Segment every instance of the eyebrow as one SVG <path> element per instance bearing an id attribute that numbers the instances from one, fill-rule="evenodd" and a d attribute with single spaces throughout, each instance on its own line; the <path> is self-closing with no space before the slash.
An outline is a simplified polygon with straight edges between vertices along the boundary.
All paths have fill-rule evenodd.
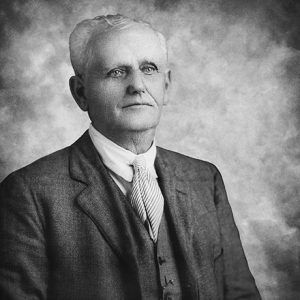
<path id="1" fill-rule="evenodd" d="M 143 60 L 141 63 L 141 65 L 147 64 L 152 65 L 157 69 L 158 69 L 158 68 L 157 64 L 151 61 L 147 60 Z"/>

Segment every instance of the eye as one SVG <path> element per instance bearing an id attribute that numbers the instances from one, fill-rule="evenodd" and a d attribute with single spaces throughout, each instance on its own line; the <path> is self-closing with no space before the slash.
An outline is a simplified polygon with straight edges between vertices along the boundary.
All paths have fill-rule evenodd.
<path id="1" fill-rule="evenodd" d="M 147 75 L 151 75 L 158 70 L 157 69 L 155 66 L 151 65 L 144 65 L 146 66 L 142 66 L 141 69 L 142 72 Z"/>
<path id="2" fill-rule="evenodd" d="M 107 75 L 109 76 L 107 77 L 118 78 L 124 75 L 125 74 L 125 70 L 119 69 L 114 69 L 110 71 L 109 71 Z"/>

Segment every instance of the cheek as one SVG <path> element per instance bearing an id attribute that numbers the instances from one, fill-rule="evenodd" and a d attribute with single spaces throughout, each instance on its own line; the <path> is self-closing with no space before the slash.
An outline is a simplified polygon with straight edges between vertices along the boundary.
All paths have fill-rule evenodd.
<path id="1" fill-rule="evenodd" d="M 165 81 L 163 77 L 161 76 L 156 76 L 149 79 L 145 80 L 145 85 L 148 92 L 154 99 L 158 101 L 162 101 L 164 97 L 165 91 Z"/>
<path id="2" fill-rule="evenodd" d="M 91 80 L 93 81 L 89 81 L 86 85 L 86 95 L 87 99 L 91 102 L 91 101 L 99 96 L 100 92 L 99 83 L 95 80 Z"/>
<path id="3" fill-rule="evenodd" d="M 123 95 L 124 93 L 124 87 L 119 84 L 114 83 L 98 82 L 93 82 L 89 87 L 89 91 L 88 95 L 87 95 L 90 101 L 95 102 L 101 102 L 103 105 L 117 102 Z"/>

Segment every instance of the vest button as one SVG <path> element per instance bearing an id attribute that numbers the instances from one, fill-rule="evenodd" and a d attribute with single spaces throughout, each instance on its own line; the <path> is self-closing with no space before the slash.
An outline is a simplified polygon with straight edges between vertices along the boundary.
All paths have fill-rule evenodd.
<path id="1" fill-rule="evenodd" d="M 174 299 L 170 293 L 166 293 L 164 299 L 167 300 L 173 300 Z"/>
<path id="2" fill-rule="evenodd" d="M 166 259 L 160 256 L 159 255 L 158 260 L 159 264 L 161 265 L 166 262 Z"/>

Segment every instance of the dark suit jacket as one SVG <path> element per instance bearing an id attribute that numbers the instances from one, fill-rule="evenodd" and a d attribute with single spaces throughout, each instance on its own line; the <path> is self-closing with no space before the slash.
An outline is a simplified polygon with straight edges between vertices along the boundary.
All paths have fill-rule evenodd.
<path id="1" fill-rule="evenodd" d="M 148 299 L 147 286 L 151 277 L 147 267 L 155 261 L 149 261 L 145 246 L 151 239 L 146 239 L 145 230 L 125 198 L 110 177 L 90 139 L 87 132 L 71 146 L 43 158 L 22 169 L 11 174 L 1 183 L 0 194 L 0 299 Z M 169 226 L 174 234 L 174 244 L 177 250 L 177 261 L 185 299 L 261 299 L 247 264 L 220 174 L 212 164 L 184 156 L 158 147 L 157 159 L 155 163 L 160 185 L 165 199 L 165 212 L 168 217 Z"/>

